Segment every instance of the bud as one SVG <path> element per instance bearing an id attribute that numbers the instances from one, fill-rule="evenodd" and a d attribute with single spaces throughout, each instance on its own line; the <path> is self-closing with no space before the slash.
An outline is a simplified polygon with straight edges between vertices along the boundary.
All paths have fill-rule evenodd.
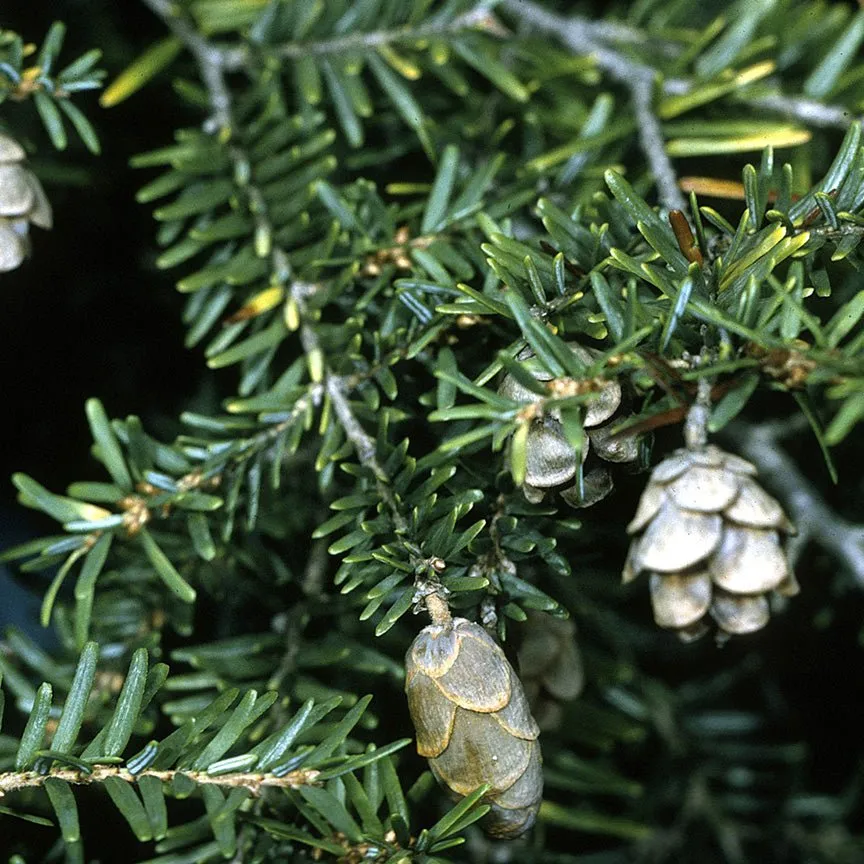
<path id="1" fill-rule="evenodd" d="M 412 721 L 415 727 L 418 753 L 427 758 L 433 775 L 459 799 L 486 783 L 491 787 L 482 800 L 492 806 L 482 825 L 490 836 L 509 839 L 524 833 L 533 825 L 540 805 L 543 786 L 538 726 L 531 715 L 521 683 L 501 648 L 480 626 L 460 617 L 425 627 L 415 639 L 406 655 L 406 691 Z"/>
<path id="2" fill-rule="evenodd" d="M 695 639 L 707 630 L 706 616 L 710 614 L 723 634 L 743 634 L 758 630 L 769 621 L 769 593 L 791 596 L 799 591 L 785 554 L 785 539 L 795 531 L 778 502 L 764 491 L 755 479 L 756 468 L 750 463 L 711 445 L 696 450 L 679 450 L 655 467 L 627 532 L 634 535 L 623 576 L 625 583 L 647 570 L 651 575 L 650 586 L 655 621 L 662 627 L 675 629 L 684 640 Z"/>
<path id="3" fill-rule="evenodd" d="M 12 138 L 0 132 L 0 272 L 8 272 L 20 266 L 29 251 L 29 223 L 48 229 L 52 226 L 52 213 L 50 204 L 38 179 L 23 163 L 26 155 L 22 147 Z"/>

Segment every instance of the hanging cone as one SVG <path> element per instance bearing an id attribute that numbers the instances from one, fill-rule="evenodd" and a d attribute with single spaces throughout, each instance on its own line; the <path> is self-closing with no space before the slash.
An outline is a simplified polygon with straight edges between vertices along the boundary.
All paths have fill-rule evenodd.
<path id="1" fill-rule="evenodd" d="M 757 485 L 755 466 L 710 444 L 702 449 L 676 451 L 654 469 L 627 532 L 634 535 L 623 576 L 626 582 L 647 570 L 651 575 L 650 587 L 655 620 L 660 626 L 678 631 L 685 640 L 705 632 L 707 616 L 713 619 L 723 634 L 744 634 L 760 629 L 769 619 L 768 595 L 775 591 L 788 596 L 797 592 L 797 585 L 790 570 L 784 548 L 786 539 L 794 530 L 778 502 Z"/>
<path id="2" fill-rule="evenodd" d="M 457 797 L 466 796 L 484 783 L 491 786 L 483 801 L 492 807 L 481 825 L 489 835 L 505 839 L 518 836 L 533 826 L 542 796 L 542 761 L 538 740 L 539 728 L 533 719 L 520 681 L 499 645 L 478 625 L 458 617 L 444 624 L 430 624 L 419 633 L 406 654 L 406 690 L 411 717 L 416 731 L 418 753 L 428 759 L 433 775 Z"/>
<path id="3" fill-rule="evenodd" d="M 595 469 L 587 473 L 580 484 L 575 481 L 578 469 L 575 452 L 565 436 L 559 410 L 554 409 L 530 423 L 526 443 L 526 474 L 522 488 L 526 498 L 532 503 L 540 503 L 548 491 L 558 488 L 567 503 L 574 507 L 587 507 L 603 499 L 613 488 L 611 476 L 605 469 Z M 526 349 L 517 359 L 526 362 L 527 371 L 549 391 L 549 395 L 564 394 L 584 383 L 592 398 L 585 406 L 583 425 L 586 432 L 581 454 L 583 464 L 591 451 L 606 462 L 632 462 L 638 457 L 639 443 L 635 436 L 612 436 L 613 424 L 609 422 L 621 406 L 622 393 L 620 384 L 615 379 L 598 382 L 577 382 L 570 379 L 557 379 L 539 366 L 530 349 Z M 509 375 L 504 376 L 498 390 L 499 394 L 514 401 L 529 404 L 543 397 Z M 600 353 L 575 343 L 567 344 L 578 360 L 587 366 L 595 362 Z"/>
<path id="4" fill-rule="evenodd" d="M 525 629 L 525 635 L 518 652 L 520 674 L 529 704 L 542 732 L 560 728 L 564 706 L 578 697 L 582 691 L 585 679 L 582 658 L 576 638 L 576 628 L 572 619 L 554 618 L 544 613 L 529 611 Z"/>
<path id="5" fill-rule="evenodd" d="M 28 235 L 30 223 L 46 229 L 52 227 L 52 212 L 50 204 L 38 179 L 23 163 L 26 155 L 22 147 L 12 138 L 0 132 L 0 272 L 8 272 L 20 266 L 31 249 Z"/>

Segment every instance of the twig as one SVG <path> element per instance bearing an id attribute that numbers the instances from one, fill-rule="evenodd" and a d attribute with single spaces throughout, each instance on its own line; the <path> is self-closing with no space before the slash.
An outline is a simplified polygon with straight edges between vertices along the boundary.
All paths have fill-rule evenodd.
<path id="1" fill-rule="evenodd" d="M 735 441 L 738 451 L 756 464 L 767 485 L 780 495 L 799 531 L 798 545 L 800 549 L 809 540 L 813 540 L 833 555 L 848 568 L 858 585 L 864 588 L 864 526 L 849 522 L 829 507 L 816 489 L 802 474 L 795 463 L 782 449 L 779 443 L 788 431 L 788 423 L 776 422 L 751 425 L 738 422 L 728 428 L 728 436 Z"/>
<path id="2" fill-rule="evenodd" d="M 751 107 L 766 110 L 786 116 L 814 126 L 828 128 L 846 128 L 854 122 L 862 122 L 852 112 L 842 106 L 828 105 L 807 98 L 786 96 L 781 93 L 742 99 Z"/>
<path id="3" fill-rule="evenodd" d="M 505 0 L 504 6 L 514 15 L 540 29 L 555 33 L 578 55 L 594 55 L 599 66 L 621 81 L 629 79 L 656 77 L 657 71 L 610 49 L 607 43 L 614 42 L 646 45 L 650 40 L 652 47 L 668 53 L 668 45 L 648 38 L 642 31 L 622 25 L 586 19 L 577 16 L 568 18 L 551 13 L 532 3 L 521 0 Z M 826 104 L 808 98 L 775 93 L 764 95 L 732 95 L 737 99 L 753 108 L 779 114 L 819 127 L 844 128 L 861 119 L 842 106 Z M 693 89 L 694 83 L 684 78 L 669 78 L 662 81 L 661 88 L 664 95 L 685 95 Z"/>
<path id="4" fill-rule="evenodd" d="M 396 43 L 423 40 L 455 34 L 467 30 L 492 26 L 489 9 L 490 0 L 482 0 L 475 8 L 452 19 L 420 26 L 351 34 L 318 41 L 289 42 L 270 47 L 267 53 L 278 59 L 296 59 L 308 56 L 323 56 L 377 48 Z M 249 45 L 230 46 L 213 44 L 200 35 L 195 28 L 169 0 L 141 0 L 158 15 L 198 60 L 208 91 L 212 95 L 219 87 L 216 73 L 238 71 L 247 67 L 252 59 Z M 204 73 L 206 67 L 215 73 L 212 83 Z"/>
<path id="5" fill-rule="evenodd" d="M 638 79 L 629 84 L 637 121 L 640 144 L 654 175 L 660 200 L 668 210 L 686 211 L 687 207 L 678 183 L 677 174 L 666 152 L 663 134 L 659 119 L 652 108 L 654 88 L 654 80 Z"/>
<path id="6" fill-rule="evenodd" d="M 44 774 L 31 771 L 0 774 L 0 798 L 9 793 L 28 788 L 41 787 L 47 779 L 56 778 L 78 785 L 101 783 L 110 778 L 114 778 L 133 784 L 141 777 L 150 776 L 168 784 L 181 772 L 196 784 L 248 789 L 254 795 L 258 795 L 263 787 L 294 789 L 316 783 L 319 771 L 311 769 L 293 771 L 281 776 L 243 772 L 210 775 L 206 771 L 146 770 L 133 774 L 127 769 L 114 766 L 95 766 L 90 773 L 75 769 L 53 770 Z"/>
<path id="7" fill-rule="evenodd" d="M 144 4 L 160 18 L 174 35 L 181 40 L 193 56 L 198 64 L 203 82 L 206 88 L 213 113 L 212 121 L 216 129 L 231 128 L 231 98 L 224 74 L 226 67 L 224 51 L 211 43 L 198 33 L 192 22 L 182 15 L 182 11 L 169 0 L 141 0 Z"/>
<path id="8" fill-rule="evenodd" d="M 324 387 L 331 401 L 337 417 L 346 435 L 351 442 L 361 464 L 370 469 L 375 477 L 379 491 L 391 514 L 397 534 L 404 535 L 408 533 L 408 525 L 393 491 L 389 477 L 377 458 L 377 448 L 374 440 L 363 428 L 353 411 L 347 397 L 348 386 L 345 379 L 324 369 Z M 298 308 L 301 322 L 300 331 L 301 344 L 307 357 L 320 357 L 323 364 L 323 354 L 317 334 L 309 322 L 306 301 L 316 287 L 307 283 L 295 282 L 291 288 L 292 297 Z"/>
<path id="9" fill-rule="evenodd" d="M 789 96 L 779 92 L 762 95 L 749 95 L 745 93 L 730 93 L 731 98 L 758 110 L 772 112 L 817 127 L 845 129 L 853 123 L 862 121 L 846 108 L 842 106 L 826 104 L 805 97 Z M 693 89 L 694 83 L 682 78 L 670 78 L 663 81 L 662 88 L 664 95 L 675 96 L 685 95 Z M 771 85 L 780 88 L 780 81 L 767 78 L 763 85 Z"/>
<path id="10" fill-rule="evenodd" d="M 653 51 L 659 51 L 668 56 L 673 57 L 680 55 L 682 51 L 681 46 L 671 41 L 659 40 L 651 36 L 641 29 L 616 21 L 597 20 L 589 23 L 593 35 L 597 40 L 610 43 L 641 45 L 647 46 Z"/>
<path id="11" fill-rule="evenodd" d="M 204 84 L 208 94 L 212 114 L 205 126 L 206 131 L 222 134 L 225 140 L 230 141 L 233 128 L 233 101 L 225 74 L 228 67 L 225 50 L 205 39 L 195 28 L 192 22 L 168 0 L 142 0 L 148 7 L 162 19 L 171 32 L 181 40 L 196 60 Z M 256 226 L 256 234 L 272 239 L 273 234 L 272 227 L 262 211 L 264 207 L 263 196 L 258 188 L 249 183 L 245 188 L 249 204 L 248 209 Z M 249 162 L 248 154 L 235 143 L 228 148 L 229 157 L 238 171 L 245 169 Z M 275 247 L 270 253 L 273 270 L 280 273 L 285 259 Z"/>
<path id="12" fill-rule="evenodd" d="M 625 84 L 637 79 L 654 79 L 656 70 L 632 60 L 608 47 L 609 43 L 647 45 L 667 55 L 675 54 L 674 45 L 653 39 L 641 30 L 615 22 L 593 21 L 578 17 L 565 18 L 524 0 L 506 0 L 502 5 L 513 14 L 536 28 L 555 33 L 577 54 L 594 56 L 601 67 Z M 188 48 L 200 65 L 203 79 L 209 93 L 216 123 L 223 126 L 230 99 L 224 79 L 224 72 L 238 71 L 248 66 L 251 59 L 249 46 L 222 46 L 206 40 L 169 0 L 142 0 Z M 489 20 L 489 0 L 483 0 L 473 9 L 451 20 L 413 28 L 374 31 L 316 41 L 284 43 L 270 50 L 281 59 L 295 59 L 307 56 L 323 56 L 359 50 L 369 50 L 391 44 L 457 34 L 466 30 L 483 29 Z M 819 127 L 845 128 L 858 119 L 844 106 L 826 105 L 815 100 L 776 93 L 762 96 L 739 97 L 741 101 L 757 109 L 770 111 Z M 681 78 L 671 78 L 662 81 L 661 90 L 666 95 L 684 95 L 692 89 L 692 82 Z"/>
<path id="13" fill-rule="evenodd" d="M 319 41 L 305 41 L 284 43 L 269 49 L 278 59 L 296 59 L 308 56 L 321 56 L 361 50 L 368 50 L 400 42 L 415 41 L 450 35 L 469 29 L 482 28 L 489 19 L 489 9 L 490 3 L 486 0 L 467 12 L 452 19 L 419 26 L 352 34 Z M 224 67 L 229 70 L 236 70 L 245 66 L 249 58 L 246 46 L 223 50 Z"/>
<path id="14" fill-rule="evenodd" d="M 317 287 L 306 283 L 294 282 L 291 293 L 300 315 L 300 338 L 306 356 L 320 358 L 325 390 L 331 401 L 335 413 L 361 464 L 370 470 L 374 476 L 378 493 L 391 515 L 395 533 L 399 536 L 407 550 L 411 565 L 414 569 L 415 613 L 423 607 L 428 611 L 434 623 L 449 627 L 450 619 L 449 607 L 446 597 L 448 593 L 436 576 L 446 568 L 446 562 L 436 557 L 424 559 L 420 544 L 410 538 L 410 526 L 392 486 L 392 481 L 378 459 L 376 442 L 365 430 L 352 409 L 348 399 L 349 379 L 333 374 L 324 367 L 324 357 L 317 334 L 309 322 L 306 301 Z"/>

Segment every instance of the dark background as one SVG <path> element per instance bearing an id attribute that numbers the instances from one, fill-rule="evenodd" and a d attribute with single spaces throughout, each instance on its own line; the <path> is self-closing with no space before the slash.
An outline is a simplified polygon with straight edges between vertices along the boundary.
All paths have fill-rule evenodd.
<path id="1" fill-rule="evenodd" d="M 51 519 L 19 505 L 10 477 L 16 471 L 26 472 L 57 493 L 74 480 L 105 479 L 100 466 L 87 455 L 92 442 L 84 411 L 85 399 L 98 395 L 110 416 L 140 415 L 151 431 L 170 440 L 178 429 L 176 417 L 214 376 L 207 376 L 201 353 L 183 348 L 182 298 L 174 289 L 173 275 L 157 270 L 152 208 L 135 203 L 134 193 L 154 175 L 128 167 L 131 156 L 169 142 L 172 129 L 198 120 L 185 114 L 166 77 L 111 110 L 98 106 L 99 92 L 84 93 L 75 100 L 99 132 L 103 153 L 93 157 L 71 133 L 68 151 L 57 154 L 29 104 L 4 103 L 1 119 L 24 139 L 54 209 L 53 231 L 32 230 L 33 255 L 19 270 L 0 275 L 0 390 L 2 401 L 0 456 L 0 549 L 58 529 Z M 51 3 L 4 3 L 0 13 L 0 28 L 11 28 L 38 46 L 55 18 L 67 24 L 61 67 L 95 46 L 101 48 L 108 82 L 148 45 L 165 35 L 163 27 L 141 3 L 92 0 L 57 0 Z M 52 634 L 37 623 L 40 600 L 51 574 L 20 574 L 0 564 L 0 632 L 13 623 L 43 644 L 52 645 Z M 110 841 L 90 844 L 106 864 L 130 861 L 130 831 L 114 808 L 104 808 L 97 792 L 80 790 L 79 801 L 83 835 Z M 55 831 L 8 819 L 0 835 L 0 858 L 14 851 L 43 855 L 57 836 Z"/>
<path id="2" fill-rule="evenodd" d="M 102 156 L 92 156 L 71 133 L 68 151 L 57 154 L 29 104 L 4 103 L 2 121 L 22 135 L 54 209 L 54 229 L 49 232 L 33 229 L 33 255 L 19 270 L 0 276 L 0 350 L 3 422 L 0 426 L 0 546 L 6 547 L 35 534 L 55 531 L 49 519 L 16 505 L 10 474 L 22 470 L 58 493 L 74 480 L 101 479 L 99 467 L 87 456 L 91 440 L 83 408 L 86 398 L 98 395 L 110 416 L 140 415 L 154 433 L 173 437 L 176 417 L 197 392 L 206 370 L 199 353 L 183 348 L 182 297 L 174 290 L 172 277 L 155 268 L 155 227 L 150 208 L 136 203 L 133 195 L 154 174 L 129 168 L 130 156 L 169 142 L 172 129 L 197 119 L 186 116 L 166 77 L 111 110 L 98 106 L 98 92 L 80 94 L 76 101 L 95 125 L 102 143 Z M 152 42 L 165 35 L 162 26 L 142 4 L 73 0 L 50 3 L 19 3 L 0 11 L 0 27 L 13 29 L 38 46 L 55 17 L 68 25 L 61 66 L 98 45 L 110 80 Z M 32 609 L 35 602 L 1 575 L 4 602 L 0 606 L 0 628 L 19 617 L 22 602 Z M 39 595 L 46 577 L 34 574 L 15 581 L 31 585 Z"/>

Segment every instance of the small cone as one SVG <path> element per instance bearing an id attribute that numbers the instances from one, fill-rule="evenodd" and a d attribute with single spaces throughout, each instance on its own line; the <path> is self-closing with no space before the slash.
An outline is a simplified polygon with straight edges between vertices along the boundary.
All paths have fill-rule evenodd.
<path id="1" fill-rule="evenodd" d="M 750 463 L 710 445 L 701 449 L 676 451 L 654 469 L 627 531 L 634 536 L 621 578 L 629 582 L 645 570 L 651 572 L 650 589 L 655 620 L 659 626 L 674 630 L 687 642 L 707 631 L 707 620 L 710 615 L 723 635 L 752 633 L 767 624 L 770 612 L 767 596 L 772 591 L 789 597 L 798 591 L 784 548 L 787 536 L 795 532 L 778 502 L 765 492 L 754 479 L 755 469 Z"/>
<path id="2" fill-rule="evenodd" d="M 21 145 L 7 135 L 0 133 L 0 272 L 8 272 L 17 268 L 22 264 L 30 249 L 28 233 L 30 223 L 42 228 L 50 228 L 52 224 L 52 213 L 50 204 L 38 179 L 23 163 L 26 155 Z"/>
<path id="3" fill-rule="evenodd" d="M 531 423 L 526 440 L 526 474 L 522 486 L 526 499 L 532 503 L 540 503 L 548 491 L 557 490 L 572 507 L 588 507 L 605 498 L 613 488 L 611 475 L 604 469 L 588 469 L 580 489 L 572 482 L 577 472 L 577 455 L 564 433 L 559 409 L 553 408 Z M 613 435 L 614 423 L 608 423 L 621 406 L 622 390 L 618 381 L 593 379 L 581 381 L 568 378 L 556 379 L 542 367 L 529 349 L 525 349 L 516 359 L 524 362 L 525 368 L 549 395 L 587 394 L 591 397 L 584 405 L 583 426 L 586 432 L 581 451 L 583 464 L 591 452 L 604 461 L 618 463 L 635 461 L 639 454 L 639 441 L 635 436 Z M 512 401 L 529 405 L 543 400 L 543 392 L 536 392 L 508 373 L 502 380 L 498 390 L 499 394 Z M 567 343 L 570 350 L 586 368 L 595 362 L 600 353 L 575 343 Z"/>
<path id="4" fill-rule="evenodd" d="M 538 741 L 539 729 L 530 711 L 521 682 L 498 644 L 478 625 L 461 618 L 428 626 L 419 633 L 406 654 L 406 690 L 411 718 L 416 730 L 418 754 L 427 757 L 432 774 L 458 798 L 467 795 L 485 783 L 491 787 L 483 800 L 492 807 L 482 825 L 494 837 L 511 838 L 525 832 L 534 824 L 542 796 L 542 761 Z"/>
<path id="5" fill-rule="evenodd" d="M 585 680 L 582 658 L 576 639 L 576 627 L 572 620 L 553 618 L 543 613 L 529 612 L 525 628 L 525 635 L 518 652 L 519 665 L 521 676 L 531 709 L 542 731 L 557 729 L 560 725 L 564 706 L 579 696 L 584 686 Z"/>

